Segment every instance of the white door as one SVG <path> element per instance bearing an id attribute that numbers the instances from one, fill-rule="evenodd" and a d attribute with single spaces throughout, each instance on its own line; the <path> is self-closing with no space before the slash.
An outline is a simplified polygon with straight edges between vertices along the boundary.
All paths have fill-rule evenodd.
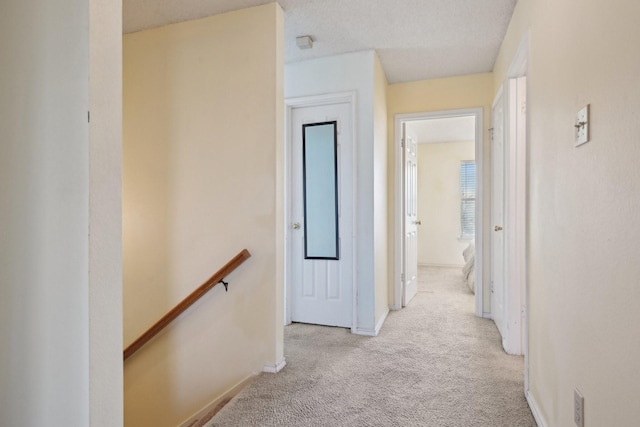
<path id="1" fill-rule="evenodd" d="M 352 327 L 353 299 L 353 259 L 352 236 L 353 218 L 352 181 L 353 150 L 351 108 L 349 103 L 293 108 L 289 131 L 291 136 L 290 177 L 290 236 L 289 245 L 291 314 L 291 321 L 297 322 L 346 327 Z"/>
<path id="2" fill-rule="evenodd" d="M 506 338 L 505 308 L 504 239 L 504 163 L 505 159 L 504 152 L 504 122 L 505 118 L 503 98 L 501 94 L 492 108 L 492 116 L 491 165 L 492 168 L 491 175 L 492 188 L 491 195 L 491 237 L 491 311 L 492 317 L 503 338 Z"/>
<path id="3" fill-rule="evenodd" d="M 417 149 L 417 141 L 414 135 L 407 131 L 406 124 L 403 124 L 403 135 L 402 139 L 403 143 L 404 161 L 404 191 L 403 200 L 404 222 L 404 271 L 403 306 L 406 306 L 417 293 L 417 284 L 418 280 L 417 273 L 417 226 L 419 222 L 417 218 L 417 170 L 418 166 Z"/>

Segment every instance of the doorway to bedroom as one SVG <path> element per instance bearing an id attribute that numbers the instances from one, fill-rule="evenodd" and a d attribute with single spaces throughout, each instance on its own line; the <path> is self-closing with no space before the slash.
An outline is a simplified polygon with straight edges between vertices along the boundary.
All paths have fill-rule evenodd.
<path id="1" fill-rule="evenodd" d="M 396 198 L 397 228 L 396 236 L 400 236 L 396 243 L 401 260 L 396 259 L 396 265 L 400 271 L 400 279 L 396 286 L 396 293 L 402 302 L 402 307 L 409 305 L 413 297 L 419 292 L 432 293 L 436 289 L 442 289 L 440 282 L 446 282 L 458 292 L 467 293 L 470 311 L 482 316 L 482 288 L 481 259 L 481 249 L 482 199 L 481 195 L 482 163 L 482 109 L 472 109 L 430 113 L 396 116 L 396 132 L 398 137 L 397 168 L 399 185 L 396 192 L 403 197 Z"/>

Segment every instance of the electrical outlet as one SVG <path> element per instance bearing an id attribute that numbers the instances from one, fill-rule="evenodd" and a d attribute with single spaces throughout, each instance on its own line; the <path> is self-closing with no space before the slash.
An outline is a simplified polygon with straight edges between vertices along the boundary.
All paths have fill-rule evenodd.
<path id="1" fill-rule="evenodd" d="M 577 388 L 574 391 L 574 420 L 575 424 L 579 427 L 584 427 L 584 398 L 581 394 Z"/>

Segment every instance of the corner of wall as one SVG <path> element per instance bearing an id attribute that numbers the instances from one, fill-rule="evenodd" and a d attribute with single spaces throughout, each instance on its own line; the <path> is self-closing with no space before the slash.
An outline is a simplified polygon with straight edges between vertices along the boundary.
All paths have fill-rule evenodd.
<path id="1" fill-rule="evenodd" d="M 388 199 L 389 199 L 388 188 L 389 173 L 388 168 L 387 121 L 387 96 L 388 82 L 384 70 L 376 52 L 373 52 L 374 94 L 373 112 L 374 120 L 374 210 L 374 259 L 375 301 L 375 324 L 381 326 L 389 309 L 389 291 L 390 283 L 388 279 L 389 271 L 392 267 L 389 263 Z"/>
<path id="2" fill-rule="evenodd" d="M 89 220 L 89 356 L 90 363 L 89 386 L 89 424 L 93 427 L 109 426 L 123 423 L 123 387 L 122 332 L 123 328 L 122 303 L 122 91 L 122 3 L 99 0 L 90 0 L 89 108 L 91 117 L 89 132 L 89 183 L 90 187 Z"/>
<path id="3" fill-rule="evenodd" d="M 284 11 L 278 3 L 274 3 L 275 15 L 275 67 L 276 71 L 275 94 L 275 104 L 274 109 L 276 117 L 275 123 L 276 167 L 276 198 L 275 251 L 276 272 L 275 283 L 275 353 L 273 362 L 277 364 L 284 361 L 284 313 L 285 253 L 284 237 L 285 233 L 285 207 L 285 169 L 284 114 Z"/>

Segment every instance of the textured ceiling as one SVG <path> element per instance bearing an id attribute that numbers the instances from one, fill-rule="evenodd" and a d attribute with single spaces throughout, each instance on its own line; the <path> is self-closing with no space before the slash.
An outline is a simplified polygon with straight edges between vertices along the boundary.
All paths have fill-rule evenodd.
<path id="1" fill-rule="evenodd" d="M 407 127 L 409 131 L 416 135 L 418 143 L 435 143 L 450 142 L 475 141 L 475 116 L 467 116 L 461 117 L 437 119 L 431 119 L 418 121 L 408 122 Z"/>
<path id="2" fill-rule="evenodd" d="M 278 0 L 285 12 L 285 59 L 287 63 L 350 52 L 373 49 L 378 53 L 389 82 L 394 83 L 492 71 L 498 51 L 517 0 Z M 207 16 L 272 2 L 269 0 L 124 0 L 124 29 L 126 33 Z M 313 49 L 299 50 L 295 43 L 295 37 L 309 34 L 315 41 Z"/>

